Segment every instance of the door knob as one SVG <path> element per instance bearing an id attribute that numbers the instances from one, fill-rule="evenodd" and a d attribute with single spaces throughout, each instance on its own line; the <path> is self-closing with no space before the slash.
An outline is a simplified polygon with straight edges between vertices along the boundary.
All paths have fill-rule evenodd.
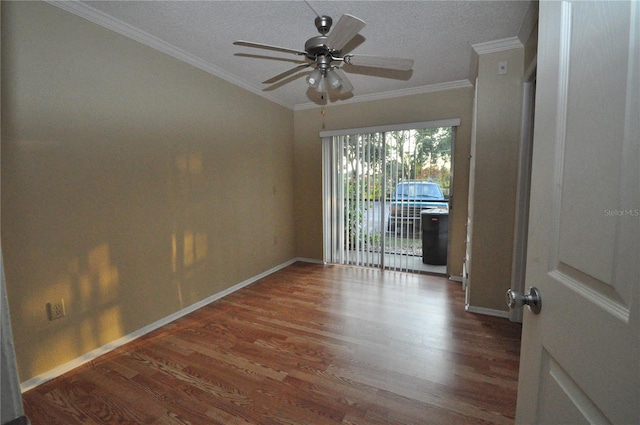
<path id="1" fill-rule="evenodd" d="M 531 287 L 528 294 L 522 294 L 518 292 L 511 289 L 507 290 L 506 297 L 507 305 L 511 308 L 519 308 L 523 306 L 523 305 L 527 305 L 533 314 L 539 314 L 541 310 L 541 305 L 542 303 L 540 293 L 538 289 L 534 287 Z"/>

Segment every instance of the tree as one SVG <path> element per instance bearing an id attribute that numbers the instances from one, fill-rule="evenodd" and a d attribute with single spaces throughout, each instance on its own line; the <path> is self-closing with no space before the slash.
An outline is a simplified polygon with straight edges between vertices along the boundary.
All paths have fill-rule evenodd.
<path id="1" fill-rule="evenodd" d="M 452 132 L 450 127 L 443 127 L 439 128 L 434 128 L 417 130 L 416 135 L 416 141 L 417 149 L 421 151 L 420 157 L 424 159 L 420 175 L 421 179 L 437 182 L 441 187 L 445 193 L 449 193 L 450 177 Z"/>
<path id="2" fill-rule="evenodd" d="M 438 183 L 444 191 L 448 193 L 451 158 L 452 129 L 447 127 L 414 130 L 394 131 L 382 133 L 351 135 L 344 138 L 343 162 L 346 192 L 350 198 L 369 199 L 377 199 L 381 196 L 383 155 L 385 156 L 387 183 L 387 195 L 391 194 L 398 182 L 404 180 L 430 180 Z"/>
<path id="3" fill-rule="evenodd" d="M 386 149 L 387 173 L 390 177 L 389 183 L 393 186 L 399 181 L 416 179 L 427 180 L 432 180 L 440 183 L 448 180 L 448 174 L 445 179 L 441 174 L 448 171 L 451 163 L 451 146 L 452 132 L 450 127 L 443 127 L 404 131 L 394 131 L 388 133 Z"/>
<path id="4" fill-rule="evenodd" d="M 346 179 L 345 183 L 349 189 L 349 196 L 353 197 L 356 193 L 365 194 L 372 198 L 380 198 L 381 174 L 381 160 L 383 153 L 383 133 L 368 134 L 353 135 L 345 138 L 344 146 L 345 170 L 344 174 Z M 353 185 L 358 181 L 360 185 Z"/>

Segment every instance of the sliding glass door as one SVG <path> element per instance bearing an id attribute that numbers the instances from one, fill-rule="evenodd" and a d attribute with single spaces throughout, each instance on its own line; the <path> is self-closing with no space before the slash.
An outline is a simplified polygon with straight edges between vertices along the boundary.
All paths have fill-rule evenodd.
<path id="1" fill-rule="evenodd" d="M 342 135 L 329 138 L 326 142 L 326 150 L 331 151 L 331 157 L 327 166 L 330 185 L 330 209 L 329 214 L 331 218 L 329 226 L 330 236 L 328 251 L 329 256 L 328 261 L 333 263 L 350 264 L 378 267 L 382 265 L 382 252 L 384 217 L 381 201 L 385 192 L 384 167 L 384 133 L 370 133 L 368 134 Z"/>
<path id="2" fill-rule="evenodd" d="M 323 140 L 324 174 L 325 262 L 357 265 L 407 271 L 427 271 L 446 274 L 446 243 L 439 234 L 439 245 L 434 248 L 444 252 L 444 256 L 424 255 L 423 218 L 428 213 L 441 220 L 448 233 L 449 200 L 451 196 L 452 162 L 452 149 L 457 119 L 430 123 L 417 123 L 404 125 L 321 133 Z"/>

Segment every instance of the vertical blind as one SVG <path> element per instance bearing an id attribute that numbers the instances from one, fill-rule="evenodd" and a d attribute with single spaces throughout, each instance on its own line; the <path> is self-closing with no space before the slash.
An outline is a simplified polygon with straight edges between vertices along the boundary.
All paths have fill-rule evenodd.
<path id="1" fill-rule="evenodd" d="M 320 132 L 323 142 L 324 226 L 324 254 L 325 262 L 383 268 L 404 271 L 415 271 L 415 261 L 420 261 L 421 247 L 419 226 L 396 228 L 389 223 L 388 201 L 398 181 L 424 178 L 424 152 L 417 152 L 416 131 L 427 129 L 450 128 L 459 125 L 459 119 L 443 121 L 407 124 L 395 126 Z"/>

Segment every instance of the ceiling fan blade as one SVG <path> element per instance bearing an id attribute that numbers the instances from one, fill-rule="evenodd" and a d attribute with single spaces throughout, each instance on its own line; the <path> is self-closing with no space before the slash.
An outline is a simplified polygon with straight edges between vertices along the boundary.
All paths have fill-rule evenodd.
<path id="1" fill-rule="evenodd" d="M 348 93 L 353 91 L 354 90 L 354 86 L 352 84 L 348 79 L 345 73 L 339 68 L 334 68 L 334 70 L 338 75 L 342 81 L 341 88 L 340 92 Z"/>
<path id="2" fill-rule="evenodd" d="M 340 50 L 354 37 L 358 34 L 358 33 L 366 24 L 365 22 L 358 18 L 348 14 L 344 14 L 329 34 L 327 40 L 327 44 L 331 49 Z"/>
<path id="3" fill-rule="evenodd" d="M 305 68 L 311 66 L 311 63 L 307 63 L 305 64 L 299 65 L 295 67 L 277 75 L 267 80 L 263 81 L 263 84 L 271 84 L 276 82 L 294 73 L 303 68 Z"/>
<path id="4" fill-rule="evenodd" d="M 276 51 L 295 54 L 298 55 L 306 55 L 306 52 L 282 47 L 253 42 L 240 40 L 233 42 L 234 45 L 238 45 L 240 46 L 258 48 Z"/>
<path id="5" fill-rule="evenodd" d="M 304 60 L 299 58 L 289 57 L 281 57 L 277 56 L 263 55 L 243 53 L 235 53 L 234 56 L 248 58 L 259 59 L 263 59 L 276 61 L 287 62 L 295 64 L 300 64 L 309 63 L 308 60 Z"/>
<path id="6" fill-rule="evenodd" d="M 409 71 L 412 67 L 414 63 L 413 59 L 389 57 L 366 55 L 348 55 L 344 57 L 344 61 L 350 65 L 359 66 L 383 68 L 388 69 L 404 71 Z"/>

